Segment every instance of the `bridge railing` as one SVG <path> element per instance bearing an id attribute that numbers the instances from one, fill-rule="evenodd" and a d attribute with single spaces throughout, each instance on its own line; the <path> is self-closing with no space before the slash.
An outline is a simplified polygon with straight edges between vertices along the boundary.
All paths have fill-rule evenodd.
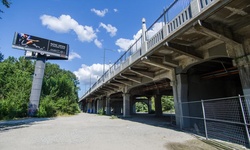
<path id="1" fill-rule="evenodd" d="M 91 92 L 95 90 L 99 87 L 104 83 L 108 81 L 116 75 L 118 74 L 124 69 L 137 60 L 148 51 L 152 50 L 154 46 L 155 46 L 167 37 L 174 34 L 177 30 L 184 26 L 192 19 L 213 3 L 217 2 L 219 0 L 175 0 L 168 8 L 164 10 L 163 14 L 161 14 L 159 18 L 157 18 L 155 22 L 147 29 L 146 34 L 146 39 L 147 49 L 142 49 L 142 36 L 137 40 L 135 41 L 133 45 L 129 47 L 129 48 L 102 76 L 97 82 L 93 84 L 91 88 L 84 94 L 82 98 L 89 94 Z"/>
<path id="2" fill-rule="evenodd" d="M 180 1 L 175 1 L 165 10 L 164 11 L 162 15 L 150 26 L 146 32 L 146 36 L 148 40 L 147 44 L 147 48 L 150 49 L 154 46 L 156 45 L 167 36 L 170 34 L 174 33 L 177 29 L 181 27 L 184 23 L 192 18 L 192 12 L 191 14 L 190 4 L 192 0 L 178 0 Z M 152 35 L 155 31 L 157 31 L 156 33 Z M 156 30 L 159 29 L 158 31 Z"/>

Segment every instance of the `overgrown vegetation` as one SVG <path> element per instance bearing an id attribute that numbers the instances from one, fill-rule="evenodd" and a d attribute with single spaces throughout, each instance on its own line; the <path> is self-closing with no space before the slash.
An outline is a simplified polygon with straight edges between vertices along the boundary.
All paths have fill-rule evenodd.
<path id="1" fill-rule="evenodd" d="M 175 111 L 174 108 L 174 100 L 173 96 L 169 96 L 163 95 L 161 99 L 162 105 L 162 111 L 164 112 L 173 113 Z"/>
<path id="2" fill-rule="evenodd" d="M 32 83 L 32 79 L 34 71 L 35 63 L 22 57 L 18 59 L 13 57 L 9 57 L 0 63 L 0 119 L 10 119 L 23 117 L 27 117 L 27 110 Z M 77 85 L 80 84 L 79 83 L 76 77 L 72 72 L 61 69 L 56 64 L 46 63 L 45 73 L 43 83 L 42 91 L 39 108 L 37 115 L 39 117 L 50 117 L 59 115 L 70 114 L 75 114 L 79 112 L 79 108 L 77 103 L 78 99 L 77 93 L 78 89 Z"/>
<path id="3" fill-rule="evenodd" d="M 99 109 L 97 113 L 97 114 L 102 115 L 104 115 L 104 110 L 103 109 Z"/>
<path id="4" fill-rule="evenodd" d="M 113 115 L 109 118 L 112 119 L 118 119 L 118 117 L 114 115 Z"/>
<path id="5" fill-rule="evenodd" d="M 170 113 L 174 113 L 175 109 L 174 111 L 174 100 L 173 96 L 169 96 L 163 95 L 161 98 L 162 107 L 162 111 L 165 112 Z M 146 103 L 142 102 L 138 102 L 134 105 L 136 105 L 136 112 L 148 112 L 148 105 Z M 151 113 L 155 112 L 155 100 L 153 96 L 151 99 L 150 98 L 152 109 L 151 107 L 151 112 L 148 113 Z"/>

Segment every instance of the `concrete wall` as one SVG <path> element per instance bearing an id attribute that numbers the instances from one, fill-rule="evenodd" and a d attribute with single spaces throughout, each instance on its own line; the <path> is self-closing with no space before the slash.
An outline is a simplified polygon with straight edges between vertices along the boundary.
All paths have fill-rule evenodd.
<path id="1" fill-rule="evenodd" d="M 216 98 L 227 97 L 236 96 L 240 94 L 243 94 L 239 76 L 237 75 L 230 76 L 217 78 L 211 79 L 200 79 L 200 76 L 198 75 L 189 75 L 188 78 L 188 83 L 189 87 L 188 89 L 189 101 L 197 101 L 203 99 L 203 100 L 208 99 Z"/>

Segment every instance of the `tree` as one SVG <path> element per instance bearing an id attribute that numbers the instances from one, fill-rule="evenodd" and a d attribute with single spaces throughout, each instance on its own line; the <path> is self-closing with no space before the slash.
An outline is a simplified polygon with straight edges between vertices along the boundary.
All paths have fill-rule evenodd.
<path id="1" fill-rule="evenodd" d="M 30 75 L 32 72 L 22 70 L 25 68 L 20 68 L 19 64 L 18 66 L 19 61 L 13 57 L 9 57 L 1 63 L 0 64 L 0 95 L 0 119 L 9 119 L 17 117 L 25 117 L 27 113 L 27 109 L 31 87 L 32 79 L 31 81 Z M 23 60 L 22 64 L 23 63 L 27 61 L 31 64 L 31 62 L 27 60 Z M 22 59 L 21 57 L 20 60 Z"/>
<path id="2" fill-rule="evenodd" d="M 35 64 L 33 61 L 27 60 L 23 57 L 17 59 L 13 57 L 9 57 L 0 63 L 0 119 L 7 119 L 18 118 L 27 116 L 27 110 L 32 83 L 32 76 L 34 72 Z M 72 72 L 61 69 L 58 65 L 47 63 L 43 83 L 42 91 L 38 114 L 38 117 L 49 117 L 64 114 L 75 114 L 79 112 L 78 103 L 78 94 L 77 96 L 79 82 L 76 77 Z"/>
<path id="3" fill-rule="evenodd" d="M 77 93 L 79 88 L 77 87 L 79 83 L 79 82 L 76 77 L 72 72 L 60 69 L 58 65 L 54 64 L 47 63 L 46 66 L 44 78 L 43 83 L 41 99 L 41 106 L 40 104 L 38 115 L 42 117 L 46 112 L 50 111 L 51 112 L 46 115 L 52 116 L 64 114 L 74 114 L 79 112 L 79 108 L 77 103 L 78 101 L 78 97 Z M 46 103 L 43 101 L 50 101 L 50 103 Z M 54 110 L 52 111 L 49 110 Z M 43 112 L 40 111 L 45 111 Z"/>
<path id="4" fill-rule="evenodd" d="M 0 62 L 2 62 L 4 58 L 4 56 L 0 51 Z"/>
<path id="5" fill-rule="evenodd" d="M 10 8 L 11 2 L 8 0 L 2 0 L 2 3 L 5 7 Z M 1 13 L 5 13 L 4 12 L 1 8 L 0 11 Z M 2 19 L 1 16 L 0 19 Z"/>
<path id="6" fill-rule="evenodd" d="M 165 112 L 170 112 L 168 111 L 173 112 L 174 110 L 174 100 L 173 96 L 167 96 L 163 95 L 161 99 L 162 105 L 162 111 Z"/>

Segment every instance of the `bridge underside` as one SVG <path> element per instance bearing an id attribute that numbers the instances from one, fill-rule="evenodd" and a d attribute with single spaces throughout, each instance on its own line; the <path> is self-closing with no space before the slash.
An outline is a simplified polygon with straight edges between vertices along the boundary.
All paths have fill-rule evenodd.
<path id="1" fill-rule="evenodd" d="M 181 15 L 174 18 L 172 22 L 166 23 L 158 33 L 150 39 L 141 42 L 142 48 L 127 59 L 132 59 L 136 54 L 141 57 L 129 65 L 109 80 L 80 100 L 86 104 L 85 110 L 92 108 L 96 113 L 101 108 L 108 114 L 114 113 L 121 114 L 125 117 L 129 116 L 133 111 L 133 106 L 136 101 L 136 97 L 147 97 L 143 101 L 149 105 L 147 101 L 153 96 L 155 100 L 156 115 L 162 115 L 161 96 L 168 95 L 174 96 L 176 119 L 176 124 L 182 128 L 193 128 L 197 130 L 201 122 L 192 118 L 199 117 L 203 118 L 204 111 L 202 110 L 201 103 L 196 105 L 194 102 L 203 102 L 203 100 L 244 95 L 246 100 L 249 100 L 250 90 L 250 0 L 226 0 L 222 1 L 214 1 L 215 5 L 209 7 L 200 14 L 195 14 L 196 10 L 191 9 L 196 5 L 191 1 L 189 8 L 191 19 L 183 23 L 185 16 Z M 225 104 L 216 109 L 227 111 L 229 106 Z M 250 105 L 246 104 L 246 114 L 250 114 Z M 240 115 L 241 110 L 237 110 Z"/>

